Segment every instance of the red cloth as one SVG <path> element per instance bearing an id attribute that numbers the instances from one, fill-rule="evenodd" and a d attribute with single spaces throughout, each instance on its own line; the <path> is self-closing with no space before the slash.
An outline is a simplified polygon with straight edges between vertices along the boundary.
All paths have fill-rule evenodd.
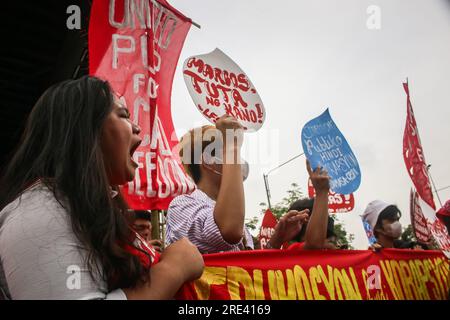
<path id="1" fill-rule="evenodd" d="M 123 247 L 124 249 L 133 255 L 137 256 L 140 260 L 140 261 L 144 268 L 149 268 L 155 264 L 159 262 L 160 255 L 154 248 L 135 232 L 133 231 L 135 236 L 135 240 L 133 241 L 133 245 L 129 244 L 125 244 Z"/>
<path id="2" fill-rule="evenodd" d="M 410 100 L 408 83 L 403 83 L 404 89 L 407 95 L 407 116 L 403 140 L 403 154 L 406 167 L 413 183 L 421 199 L 425 202 L 436 211 L 436 208 L 433 197 L 431 186 L 428 175 L 427 166 L 425 161 L 423 149 L 419 138 L 417 126 Z"/>
<path id="3" fill-rule="evenodd" d="M 438 216 L 445 216 L 449 217 L 450 215 L 450 200 L 447 200 L 443 207 L 438 210 L 437 213 Z"/>
<path id="4" fill-rule="evenodd" d="M 260 300 L 311 300 L 315 299 L 338 300 L 372 300 L 385 299 L 389 300 L 440 299 L 447 299 L 450 281 L 448 259 L 439 251 L 419 250 L 384 249 L 379 252 L 356 250 L 311 250 L 298 251 L 276 250 L 254 250 L 203 255 L 205 266 L 202 278 L 184 284 L 176 298 L 181 299 L 229 300 L 233 299 Z"/>
<path id="5" fill-rule="evenodd" d="M 304 250 L 305 242 L 297 242 L 292 244 L 286 249 L 289 250 Z"/>
<path id="6" fill-rule="evenodd" d="M 195 186 L 191 179 L 186 175 L 177 153 L 173 151 L 178 142 L 176 135 L 172 135 L 175 130 L 172 119 L 171 104 L 172 83 L 179 56 L 186 36 L 191 25 L 191 20 L 169 5 L 166 0 L 142 1 L 136 2 L 135 10 L 126 10 L 130 1 L 120 0 L 112 1 L 94 0 L 90 15 L 88 38 L 89 60 L 89 73 L 109 82 L 113 90 L 130 111 L 132 122 L 139 125 L 141 129 L 140 135 L 145 142 L 140 145 L 133 156 L 134 161 L 139 164 L 134 181 L 124 185 L 123 195 L 130 207 L 136 210 L 166 210 L 173 197 L 180 194 L 193 192 Z M 145 15 L 143 7 L 146 7 L 152 16 L 145 21 L 152 24 L 151 28 L 141 28 L 137 18 L 138 13 Z M 143 6 L 144 1 L 149 6 Z"/>

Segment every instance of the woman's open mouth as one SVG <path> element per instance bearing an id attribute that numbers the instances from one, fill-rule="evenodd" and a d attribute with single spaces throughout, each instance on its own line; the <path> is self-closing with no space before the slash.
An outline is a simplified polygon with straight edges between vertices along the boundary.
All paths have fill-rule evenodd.
<path id="1" fill-rule="evenodd" d="M 138 165 L 135 160 L 134 162 L 133 155 L 134 153 L 137 149 L 141 143 L 141 140 L 139 140 L 134 144 L 133 144 L 132 148 L 130 150 L 130 157 L 131 161 L 136 168 L 138 167 Z"/>

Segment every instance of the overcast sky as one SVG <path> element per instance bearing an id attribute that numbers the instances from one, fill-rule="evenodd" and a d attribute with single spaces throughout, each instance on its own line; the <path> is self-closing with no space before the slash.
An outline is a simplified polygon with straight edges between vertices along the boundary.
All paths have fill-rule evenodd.
<path id="1" fill-rule="evenodd" d="M 336 215 L 344 223 L 346 230 L 355 235 L 354 248 L 365 249 L 368 243 L 359 217 L 370 200 L 379 199 L 398 205 L 403 214 L 401 221 L 404 226 L 409 224 L 409 194 L 412 183 L 407 173 L 402 154 L 402 143 L 406 112 L 406 97 L 401 83 L 409 76 L 411 98 L 427 163 L 432 164 L 431 172 L 438 189 L 450 185 L 450 127 L 448 123 L 450 116 L 450 2 L 446 0 L 340 0 L 281 0 L 277 1 L 255 0 L 168 0 L 173 6 L 202 26 L 200 30 L 193 26 L 186 39 L 175 76 L 172 95 L 172 110 L 175 127 L 180 136 L 190 128 L 208 123 L 195 107 L 185 85 L 181 71 L 184 60 L 189 56 L 207 53 L 218 47 L 233 59 L 247 74 L 260 94 L 266 108 L 266 121 L 260 131 L 246 135 L 244 153 L 251 163 L 250 176 L 245 183 L 246 217 L 261 216 L 259 202 L 267 202 L 262 174 L 270 169 L 302 152 L 301 129 L 306 122 L 322 113 L 328 106 L 334 120 L 347 139 L 359 161 L 362 173 L 361 186 L 355 194 L 356 205 L 352 212 Z M 293 181 L 307 193 L 307 174 L 305 168 L 305 157 L 300 157 L 269 175 L 272 204 L 282 200 Z M 368 15 L 367 8 L 372 5 L 379 6 L 381 15 L 381 28 L 370 30 L 367 26 Z M 450 188 L 439 192 L 442 202 L 450 198 Z"/>

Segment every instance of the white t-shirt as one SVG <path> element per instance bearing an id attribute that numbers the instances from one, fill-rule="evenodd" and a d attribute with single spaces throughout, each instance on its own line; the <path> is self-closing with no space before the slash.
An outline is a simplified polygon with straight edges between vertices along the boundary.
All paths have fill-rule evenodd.
<path id="1" fill-rule="evenodd" d="M 120 289 L 107 293 L 107 284 L 103 281 L 94 281 L 91 277 L 86 265 L 87 251 L 77 238 L 72 230 L 69 214 L 55 198 L 52 192 L 42 183 L 38 183 L 25 191 L 20 197 L 6 206 L 0 213 L 0 297 L 4 293 L 8 299 L 126 299 L 124 292 Z"/>

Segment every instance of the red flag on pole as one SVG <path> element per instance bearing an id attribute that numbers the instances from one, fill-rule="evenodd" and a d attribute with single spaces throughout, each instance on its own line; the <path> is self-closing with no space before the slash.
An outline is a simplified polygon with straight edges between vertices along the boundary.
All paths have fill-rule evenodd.
<path id="1" fill-rule="evenodd" d="M 410 99 L 408 83 L 402 83 L 407 96 L 407 119 L 404 133 L 403 148 L 403 153 L 405 162 L 408 172 L 417 191 L 418 196 L 414 199 L 418 205 L 422 215 L 426 222 L 427 228 L 440 248 L 447 257 L 450 258 L 450 239 L 445 226 L 436 216 L 436 207 L 433 198 L 432 190 L 428 174 L 426 162 L 424 156 L 414 115 Z"/>
<path id="2" fill-rule="evenodd" d="M 174 196 L 192 191 L 195 186 L 191 179 L 186 176 L 178 156 L 172 149 L 178 144 L 171 116 L 171 91 L 174 74 L 179 56 L 192 21 L 169 5 L 166 0 L 142 0 L 138 1 L 118 0 L 113 1 L 95 0 L 92 6 L 89 29 L 89 64 L 90 74 L 107 80 L 118 97 L 130 112 L 132 121 L 141 127 L 142 144 L 135 152 L 133 158 L 138 165 L 134 181 L 124 186 L 123 193 L 131 207 L 138 210 L 159 209 L 166 209 Z"/>
<path id="3" fill-rule="evenodd" d="M 264 217 L 261 226 L 259 238 L 261 250 L 265 248 L 267 243 L 270 239 L 274 232 L 274 230 L 277 224 L 277 220 L 276 218 L 270 209 L 267 209 L 264 215 Z"/>
<path id="4" fill-rule="evenodd" d="M 433 197 L 432 190 L 428 174 L 426 161 L 425 161 L 423 149 L 421 145 L 419 134 L 410 99 L 408 83 L 402 83 L 407 96 L 407 116 L 403 141 L 403 154 L 406 167 L 408 172 L 419 195 L 429 206 L 435 210 L 436 208 Z"/>

